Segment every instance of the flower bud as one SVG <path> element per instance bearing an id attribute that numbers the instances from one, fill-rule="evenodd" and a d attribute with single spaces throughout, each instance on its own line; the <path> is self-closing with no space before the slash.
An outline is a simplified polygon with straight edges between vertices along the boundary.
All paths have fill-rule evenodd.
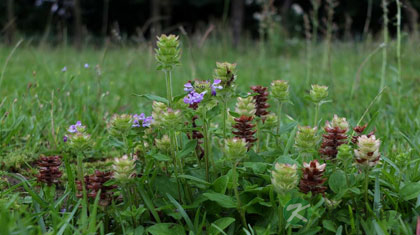
<path id="1" fill-rule="evenodd" d="M 277 126 L 278 120 L 277 116 L 274 114 L 267 114 L 269 115 L 265 116 L 265 121 L 263 125 L 264 128 L 269 129 L 273 128 Z"/>
<path id="2" fill-rule="evenodd" d="M 161 139 L 157 139 L 155 140 L 156 146 L 158 149 L 164 153 L 169 153 L 170 151 L 170 137 L 169 139 L 168 135 L 164 135 Z"/>
<path id="3" fill-rule="evenodd" d="M 82 133 L 79 132 L 72 135 L 69 135 L 67 143 L 68 143 L 69 148 L 73 150 L 74 151 L 83 151 L 89 148 L 91 144 L 91 138 L 89 134 L 83 133 Z"/>
<path id="4" fill-rule="evenodd" d="M 328 127 L 331 128 L 336 128 L 338 127 L 339 129 L 346 130 L 346 133 L 349 127 L 349 125 L 345 118 L 341 118 L 336 115 L 335 114 L 331 122 L 332 123 L 327 123 Z"/>
<path id="5" fill-rule="evenodd" d="M 135 163 L 136 159 L 135 158 L 131 159 L 126 155 L 125 155 L 120 158 L 116 158 L 114 159 L 114 163 L 112 167 L 114 171 L 114 178 L 117 180 L 124 182 L 128 180 L 133 177 L 135 168 Z"/>
<path id="6" fill-rule="evenodd" d="M 271 181 L 274 187 L 274 188 L 277 192 L 282 194 L 287 192 L 293 189 L 297 186 L 299 178 L 297 172 L 297 168 L 296 164 L 291 165 L 289 164 L 284 164 L 276 163 L 275 166 L 274 170 L 272 170 L 271 175 Z"/>
<path id="7" fill-rule="evenodd" d="M 119 115 L 118 114 L 114 114 L 108 123 L 108 129 L 111 135 L 117 136 L 128 132 L 131 128 L 133 124 L 133 119 L 132 115 L 127 114 L 123 114 Z"/>
<path id="8" fill-rule="evenodd" d="M 376 165 L 380 159 L 379 146 L 380 148 L 380 140 L 376 139 L 375 135 L 368 137 L 366 135 L 362 135 L 359 139 L 358 137 L 358 144 L 357 142 L 358 149 L 354 150 L 356 159 L 356 162 L 361 165 L 368 166 L 372 167 Z"/>
<path id="9" fill-rule="evenodd" d="M 246 154 L 247 150 L 247 144 L 245 140 L 244 139 L 236 138 L 233 138 L 225 140 L 225 147 L 224 151 L 226 155 L 229 159 L 236 159 L 242 157 Z"/>
<path id="10" fill-rule="evenodd" d="M 253 98 L 254 97 L 250 96 L 246 98 L 237 97 L 239 98 L 237 100 L 235 112 L 242 116 L 242 115 L 250 117 L 254 115 L 256 111 L 255 107 L 255 103 Z"/>
<path id="11" fill-rule="evenodd" d="M 158 37 L 156 53 L 155 57 L 158 63 L 158 69 L 161 70 L 172 70 L 174 66 L 180 64 L 180 60 L 181 54 L 178 36 L 173 35 L 169 35 L 169 36 L 163 34 L 159 37 Z"/>
<path id="12" fill-rule="evenodd" d="M 159 126 L 162 124 L 162 113 L 166 111 L 168 109 L 167 105 L 161 102 L 154 101 L 152 107 L 152 115 L 153 121 L 152 125 Z"/>
<path id="13" fill-rule="evenodd" d="M 298 131 L 296 134 L 295 142 L 295 146 L 298 151 L 302 153 L 307 153 L 314 152 L 318 139 L 316 135 L 317 131 L 316 127 L 313 128 L 309 126 L 305 126 L 301 127 L 298 127 Z"/>
<path id="14" fill-rule="evenodd" d="M 182 114 L 180 110 L 175 110 L 168 108 L 167 111 L 166 111 L 161 114 L 162 116 L 162 125 L 167 128 L 172 129 L 173 129 L 180 124 L 182 124 Z"/>
<path id="15" fill-rule="evenodd" d="M 289 98 L 289 85 L 287 81 L 281 80 L 276 80 L 271 83 L 271 91 L 270 95 L 279 102 L 283 102 L 288 100 Z"/>
<path id="16" fill-rule="evenodd" d="M 214 79 L 221 80 L 220 84 L 224 89 L 228 89 L 233 87 L 233 82 L 235 81 L 236 77 L 236 64 L 231 64 L 227 62 L 219 63 L 221 62 L 216 62 L 216 68 L 214 74 Z"/>
<path id="17" fill-rule="evenodd" d="M 323 100 L 328 96 L 328 88 L 327 86 L 317 85 L 311 85 L 312 89 L 310 91 L 310 97 L 313 102 L 318 104 L 319 103 Z"/>

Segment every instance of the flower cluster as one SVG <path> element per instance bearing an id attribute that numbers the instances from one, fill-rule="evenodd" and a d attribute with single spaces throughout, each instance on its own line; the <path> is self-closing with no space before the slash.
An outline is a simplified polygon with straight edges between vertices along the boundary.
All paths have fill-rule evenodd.
<path id="1" fill-rule="evenodd" d="M 309 126 L 302 126 L 298 127 L 298 132 L 296 133 L 295 142 L 295 146 L 297 150 L 301 153 L 310 153 L 315 151 L 315 148 L 317 144 L 318 139 L 316 135 L 317 131 L 316 127 L 313 128 Z"/>
<path id="2" fill-rule="evenodd" d="M 380 148 L 380 140 L 376 138 L 374 134 L 369 137 L 365 135 L 362 135 L 358 140 L 357 147 L 359 148 L 355 150 L 354 151 L 357 163 L 363 166 L 368 166 L 372 167 L 376 165 L 380 159 L 379 146 Z"/>
<path id="3" fill-rule="evenodd" d="M 284 164 L 276 163 L 274 169 L 271 173 L 271 181 L 273 185 L 275 190 L 279 193 L 285 193 L 293 189 L 297 186 L 299 178 L 299 177 L 297 173 L 297 165 L 295 164 L 292 165 L 288 164 Z"/>
<path id="4" fill-rule="evenodd" d="M 195 109 L 197 108 L 199 103 L 203 100 L 205 95 L 209 92 L 210 92 L 212 96 L 216 96 L 217 90 L 222 89 L 222 88 L 221 84 L 220 86 L 221 80 L 217 79 L 215 79 L 211 85 L 209 81 L 190 81 L 185 84 L 184 85 L 184 91 L 188 92 L 187 96 L 184 97 L 184 103 L 189 104 L 191 108 Z"/>
<path id="5" fill-rule="evenodd" d="M 279 102 L 284 102 L 288 100 L 289 98 L 289 86 L 287 81 L 281 80 L 276 80 L 271 83 L 271 96 Z"/>
<path id="6" fill-rule="evenodd" d="M 114 177 L 115 179 L 120 181 L 121 182 L 125 182 L 134 176 L 135 164 L 136 158 L 130 158 L 126 155 L 125 155 L 120 158 L 116 158 L 114 159 L 114 163 L 112 167 L 114 171 Z"/>
<path id="7" fill-rule="evenodd" d="M 174 69 L 172 68 L 180 63 L 181 52 L 180 48 L 179 37 L 174 35 L 161 35 L 161 36 L 156 39 L 158 39 L 157 44 L 156 54 L 155 56 L 158 63 L 158 69 L 165 70 L 169 70 Z"/>
<path id="8" fill-rule="evenodd" d="M 139 114 L 141 115 L 136 114 L 132 115 L 132 127 L 150 127 L 153 121 L 153 117 L 151 116 L 147 116 L 143 113 Z"/>
<path id="9" fill-rule="evenodd" d="M 113 185 L 106 185 L 107 182 L 113 178 L 113 172 L 104 172 L 96 170 L 93 174 L 85 176 L 84 179 L 85 190 L 87 191 L 87 197 L 90 198 L 95 199 L 99 191 L 101 191 L 99 205 L 105 206 L 109 204 L 112 198 L 112 189 L 117 187 Z M 76 181 L 77 188 L 79 192 L 76 196 L 80 198 L 84 195 L 82 193 L 83 191 L 83 185 L 81 181 Z"/>
<path id="10" fill-rule="evenodd" d="M 327 187 L 323 185 L 327 179 L 323 177 L 324 171 L 325 173 L 326 164 L 319 164 L 318 160 L 314 160 L 309 163 L 304 162 L 302 171 L 303 173 L 300 182 L 299 187 L 302 192 L 306 194 L 310 192 L 312 192 L 312 194 L 324 193 L 327 189 Z"/>
<path id="11" fill-rule="evenodd" d="M 324 129 L 326 133 L 323 136 L 323 141 L 321 145 L 321 149 L 319 151 L 324 158 L 328 159 L 332 159 L 336 158 L 339 146 L 346 143 L 347 139 L 347 132 L 349 126 L 345 118 L 340 118 L 335 114 L 333 120 L 330 122 L 327 121 Z"/>
<path id="12" fill-rule="evenodd" d="M 41 156 L 38 161 L 37 164 L 39 168 L 39 173 L 37 176 L 38 181 L 41 182 L 46 183 L 49 187 L 53 184 L 57 184 L 59 183 L 59 179 L 62 175 L 62 173 L 60 169 L 59 168 L 62 163 L 61 158 L 61 156 L 51 156 L 47 157 Z"/>
<path id="13" fill-rule="evenodd" d="M 328 94 L 328 88 L 327 86 L 317 85 L 311 85 L 312 89 L 310 91 L 310 97 L 313 103 L 318 104 L 326 98 L 327 98 Z"/>
<path id="14" fill-rule="evenodd" d="M 228 89 L 233 88 L 234 82 L 236 78 L 236 64 L 232 64 L 227 62 L 222 62 L 224 63 L 217 62 L 216 64 L 216 68 L 214 74 L 215 81 L 220 79 L 220 86 L 224 89 Z"/>
<path id="15" fill-rule="evenodd" d="M 247 148 L 247 143 L 245 139 L 239 138 L 233 138 L 225 140 L 225 146 L 224 151 L 227 157 L 232 160 L 235 159 L 242 157 L 246 154 Z"/>
<path id="16" fill-rule="evenodd" d="M 366 128 L 367 126 L 367 124 L 366 124 L 362 126 L 357 126 L 352 129 L 355 131 L 356 135 L 352 136 L 352 140 L 351 138 L 353 144 L 357 144 L 358 140 L 362 135 L 362 134 Z M 374 135 L 375 133 L 375 131 L 371 131 L 371 132 L 365 135 L 368 137 L 370 137 Z"/>
<path id="17" fill-rule="evenodd" d="M 252 86 L 251 89 L 254 92 L 258 94 L 254 96 L 253 95 L 254 102 L 255 100 L 255 105 L 256 111 L 255 115 L 259 117 L 260 117 L 264 122 L 265 118 L 269 113 L 267 110 L 270 106 L 267 102 L 269 93 L 267 91 L 267 87 L 257 86 Z"/>
<path id="18" fill-rule="evenodd" d="M 90 135 L 89 135 L 85 133 L 86 127 L 82 125 L 81 121 L 77 121 L 75 125 L 70 125 L 68 129 L 67 128 L 68 133 L 69 134 L 64 136 L 63 141 L 68 143 L 68 145 L 72 150 L 81 151 L 89 147 L 91 139 Z"/>

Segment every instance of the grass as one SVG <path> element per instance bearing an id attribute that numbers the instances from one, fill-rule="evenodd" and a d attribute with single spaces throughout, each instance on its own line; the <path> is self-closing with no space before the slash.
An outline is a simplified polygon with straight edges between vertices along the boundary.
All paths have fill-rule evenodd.
<path id="1" fill-rule="evenodd" d="M 420 59 L 418 42 L 404 38 L 401 47 L 401 74 L 399 69 L 394 41 L 387 44 L 388 57 L 384 90 L 380 90 L 382 62 L 378 47 L 380 43 L 358 42 L 336 42 L 331 45 L 331 66 L 326 72 L 322 70 L 323 43 L 312 48 L 311 63 L 306 62 L 305 41 L 288 41 L 285 48 L 273 48 L 271 43 L 263 50 L 248 40 L 236 50 L 211 38 L 202 48 L 184 45 L 181 66 L 175 68 L 172 74 L 174 97 L 185 95 L 183 84 L 192 79 L 212 79 L 216 61 L 237 62 L 237 89 L 243 96 L 250 91 L 250 85 L 270 86 L 272 80 L 287 80 L 290 85 L 290 103 L 282 104 L 280 135 L 270 140 L 279 139 L 278 145 L 269 145 L 269 130 L 261 131 L 262 151 L 237 157 L 237 162 L 228 165 L 229 160 L 212 162 L 224 158 L 220 145 L 222 132 L 216 127 L 221 123 L 220 109 L 204 110 L 197 122 L 205 134 L 206 152 L 211 154 L 210 180 L 204 178 L 203 167 L 192 157 L 196 142 L 187 140 L 185 133 L 191 129 L 155 130 L 154 136 L 169 134 L 173 158 L 161 154 L 149 159 L 141 156 L 143 177 L 136 178 L 135 184 L 121 184 L 122 202 L 114 202 L 104 210 L 99 204 L 99 195 L 92 204 L 85 197 L 78 199 L 72 194 L 76 191 L 72 177 L 82 178 L 84 173 L 99 169 L 109 169 L 113 159 L 135 149 L 129 137 L 124 136 L 123 144 L 109 137 L 107 123 L 113 114 L 140 113 L 152 114 L 151 101 L 135 94 L 151 94 L 166 97 L 165 74 L 157 70 L 153 49 L 146 45 L 134 47 L 114 46 L 99 49 L 89 48 L 79 51 L 67 47 L 51 48 L 33 48 L 24 41 L 10 57 L 13 48 L 0 47 L 0 62 L 8 60 L 0 90 L 0 176 L 7 175 L 7 180 L 18 179 L 13 183 L 0 183 L 0 214 L 14 207 L 10 219 L 0 219 L 0 223 L 8 223 L 9 229 L 16 220 L 23 224 L 12 231 L 36 228 L 43 232 L 48 230 L 65 234 L 88 234 L 114 232 L 125 234 L 136 231 L 141 235 L 145 229 L 152 235 L 170 234 L 171 229 L 182 231 L 186 229 L 193 234 L 202 234 L 203 226 L 207 226 L 211 234 L 216 234 L 229 226 L 227 234 L 254 234 L 252 227 L 256 228 L 256 234 L 272 234 L 277 227 L 280 232 L 292 232 L 292 228 L 282 227 L 283 207 L 290 198 L 302 197 L 309 201 L 314 213 L 303 229 L 293 228 L 298 234 L 314 234 L 323 227 L 334 234 L 371 234 L 378 233 L 413 234 L 420 201 L 420 160 Z M 269 174 L 272 162 L 284 158 L 302 163 L 302 158 L 293 146 L 297 126 L 311 125 L 319 119 L 320 127 L 335 114 L 347 118 L 351 127 L 368 122 L 368 129 L 377 129 L 375 134 L 381 141 L 381 164 L 363 174 L 353 166 L 352 152 L 340 152 L 339 161 L 328 161 L 328 197 L 311 197 L 296 190 L 288 194 L 275 196 Z M 34 161 L 41 155 L 63 155 L 66 167 L 67 187 L 55 198 L 55 188 L 37 186 L 32 179 L 36 171 Z M 96 144 L 91 150 L 77 152 L 77 169 L 63 139 L 68 127 L 79 120 L 83 122 Z M 329 86 L 329 102 L 324 103 L 317 113 L 308 96 L 311 83 Z M 257 216 L 248 208 L 259 200 L 263 202 L 256 210 L 279 207 L 278 211 L 270 209 L 270 221 Z M 307 80 L 306 64 L 311 64 L 311 82 Z M 25 188 L 25 198 L 15 196 L 21 186 Z M 242 232 L 240 223 L 253 225 Z M 275 103 L 271 101 L 271 112 L 275 113 Z M 228 105 L 234 111 L 233 97 Z M 193 111 L 184 109 L 185 115 L 190 115 Z M 68 209 L 63 214 L 58 210 L 63 207 Z M 174 177 L 170 175 L 172 160 Z M 17 171 L 29 179 L 18 174 L 8 174 Z M 34 222 L 39 226 L 31 227 Z"/>

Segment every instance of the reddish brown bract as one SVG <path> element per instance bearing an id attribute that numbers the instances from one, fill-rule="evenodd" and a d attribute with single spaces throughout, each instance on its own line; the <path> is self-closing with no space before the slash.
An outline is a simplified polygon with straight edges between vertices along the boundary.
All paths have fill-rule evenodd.
<path id="1" fill-rule="evenodd" d="M 112 192 L 109 190 L 111 190 L 117 187 L 113 185 L 109 186 L 105 186 L 106 182 L 112 179 L 113 172 L 103 172 L 96 170 L 94 174 L 90 175 L 84 177 L 85 182 L 85 186 L 87 193 L 87 197 L 90 198 L 96 198 L 98 192 L 101 190 L 100 198 L 100 202 L 99 203 L 104 206 L 109 204 L 110 201 L 112 196 Z M 82 188 L 82 184 L 79 180 L 75 183 L 77 184 L 77 188 L 79 192 L 77 195 L 79 198 L 83 196 L 82 193 L 83 189 Z"/>
<path id="2" fill-rule="evenodd" d="M 236 137 L 244 139 L 247 143 L 248 150 L 252 145 L 252 143 L 258 139 L 254 137 L 254 135 L 256 131 L 252 129 L 255 127 L 255 124 L 252 124 L 253 117 L 243 115 L 239 118 L 235 118 L 235 124 L 232 126 L 237 130 L 232 132 Z"/>
<path id="3" fill-rule="evenodd" d="M 303 174 L 301 179 L 300 182 L 299 187 L 300 191 L 306 194 L 310 192 L 312 192 L 312 194 L 324 193 L 327 189 L 327 187 L 323 186 L 323 185 L 327 179 L 322 177 L 324 176 L 323 175 L 325 170 L 325 164 L 320 165 L 317 160 L 314 160 L 309 163 L 310 164 L 304 163 L 304 167 L 302 169 Z"/>
<path id="4" fill-rule="evenodd" d="M 253 98 L 255 102 L 256 111 L 255 115 L 262 118 L 263 122 L 265 118 L 264 117 L 270 113 L 267 110 L 265 110 L 271 106 L 267 103 L 269 92 L 268 94 L 267 89 L 266 87 L 258 86 L 252 86 L 251 89 L 252 90 L 259 95 L 253 96 Z"/>
<path id="5" fill-rule="evenodd" d="M 341 145 L 346 143 L 347 138 L 346 129 L 341 129 L 338 127 L 330 127 L 327 125 L 324 129 L 326 133 L 327 134 L 323 134 L 323 141 L 321 145 L 321 147 L 319 151 L 324 158 L 327 159 L 335 159 L 338 151 L 337 148 Z"/>
<path id="6" fill-rule="evenodd" d="M 356 135 L 352 136 L 352 142 L 353 144 L 357 144 L 358 140 L 362 135 L 362 134 L 367 126 L 367 124 L 366 124 L 362 126 L 357 126 L 352 129 L 356 132 Z M 367 137 L 370 137 L 375 134 L 375 131 L 371 131 L 371 132 L 367 134 Z"/>
<path id="7" fill-rule="evenodd" d="M 59 179 L 62 175 L 62 173 L 59 168 L 62 163 L 61 158 L 61 156 L 51 156 L 47 157 L 41 156 L 38 161 L 37 164 L 39 168 L 39 173 L 37 176 L 38 181 L 41 182 L 46 183 L 49 187 L 53 184 L 57 184 L 59 183 Z"/>

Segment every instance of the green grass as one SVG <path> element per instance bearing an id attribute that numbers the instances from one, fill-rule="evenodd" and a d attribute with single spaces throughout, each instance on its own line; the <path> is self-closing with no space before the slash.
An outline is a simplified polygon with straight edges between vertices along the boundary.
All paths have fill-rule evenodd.
<path id="1" fill-rule="evenodd" d="M 1 92 L 0 159 L 8 162 L 14 159 L 31 159 L 48 152 L 59 152 L 62 147 L 62 137 L 65 132 L 64 128 L 78 120 L 82 120 L 95 136 L 105 131 L 105 120 L 115 113 L 135 113 L 146 112 L 150 114 L 151 102 L 132 94 L 154 94 L 165 97 L 165 83 L 163 74 L 157 71 L 153 53 L 150 48 L 142 46 L 135 48 L 86 49 L 80 52 L 67 48 L 41 49 L 25 46 L 25 41 L 11 58 L 5 72 Z M 381 58 L 379 53 L 372 56 L 361 71 L 359 81 L 353 95 L 351 95 L 357 71 L 363 60 L 379 45 L 375 44 L 340 43 L 334 45 L 332 52 L 332 67 L 331 76 L 321 69 L 322 47 L 316 48 L 313 58 L 311 81 L 305 81 L 305 58 L 303 44 L 294 44 L 282 53 L 270 53 L 270 48 L 265 49 L 268 53 L 262 55 L 260 48 L 252 45 L 235 50 L 221 44 L 209 42 L 207 46 L 190 50 L 184 46 L 181 66 L 175 69 L 173 75 L 174 95 L 183 94 L 182 86 L 185 82 L 195 78 L 211 80 L 216 61 L 234 62 L 238 64 L 238 87 L 245 92 L 249 92 L 249 86 L 259 84 L 267 87 L 272 80 L 281 79 L 290 81 L 292 105 L 285 106 L 285 113 L 303 125 L 311 124 L 313 112 L 304 96 L 308 93 L 311 84 L 328 85 L 332 102 L 322 106 L 320 117 L 324 120 L 330 119 L 333 114 L 347 117 L 353 124 L 357 122 L 379 91 Z M 420 142 L 419 114 L 420 92 L 420 56 L 417 52 L 420 46 L 412 41 L 407 41 L 402 52 L 402 80 L 401 107 L 397 107 L 398 88 L 395 56 L 390 56 L 386 85 L 381 102 L 374 104 L 363 122 L 368 122 L 377 113 L 374 125 L 383 142 L 385 155 L 392 155 L 397 150 L 405 152 L 412 147 L 405 141 L 400 132 L 409 137 L 417 147 Z M 12 48 L 0 47 L 0 61 L 4 63 Z M 91 65 L 88 69 L 83 68 L 84 63 Z M 60 72 L 65 65 L 68 72 Z M 99 65 L 99 76 L 95 65 Z"/>

